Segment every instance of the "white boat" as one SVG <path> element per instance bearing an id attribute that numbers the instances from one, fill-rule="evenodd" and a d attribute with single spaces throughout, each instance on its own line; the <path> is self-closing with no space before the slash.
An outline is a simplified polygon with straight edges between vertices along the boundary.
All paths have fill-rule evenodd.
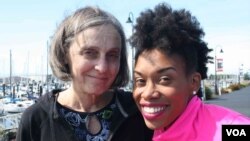
<path id="1" fill-rule="evenodd" d="M 8 103 L 4 104 L 4 112 L 11 113 L 21 113 L 27 108 L 33 104 L 36 103 L 32 100 L 26 100 L 22 101 L 18 101 L 15 103 Z"/>
<path id="2" fill-rule="evenodd" d="M 4 105 L 0 100 L 0 116 L 1 116 L 5 115 L 4 106 Z"/>

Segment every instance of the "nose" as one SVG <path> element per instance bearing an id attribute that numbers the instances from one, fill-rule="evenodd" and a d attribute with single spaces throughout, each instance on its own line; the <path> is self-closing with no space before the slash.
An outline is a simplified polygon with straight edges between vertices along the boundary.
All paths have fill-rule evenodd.
<path id="1" fill-rule="evenodd" d="M 108 69 L 108 63 L 106 59 L 104 58 L 106 57 L 102 58 L 104 57 L 100 57 L 99 61 L 98 59 L 96 65 L 95 64 L 95 69 L 99 71 L 101 73 L 105 73 Z"/>
<path id="2" fill-rule="evenodd" d="M 154 83 L 151 82 L 147 84 L 144 90 L 141 95 L 142 98 L 146 100 L 152 99 L 156 99 L 160 97 L 160 93 L 156 90 L 156 87 Z"/>

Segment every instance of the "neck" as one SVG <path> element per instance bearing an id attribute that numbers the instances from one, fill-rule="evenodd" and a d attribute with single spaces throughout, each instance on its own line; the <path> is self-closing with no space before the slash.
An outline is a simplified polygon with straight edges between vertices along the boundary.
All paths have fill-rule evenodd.
<path id="1" fill-rule="evenodd" d="M 71 86 L 70 88 L 60 93 L 57 101 L 62 105 L 76 111 L 83 112 L 94 112 L 103 108 L 108 104 L 109 104 L 113 97 L 114 93 L 112 90 L 102 93 L 104 94 L 98 95 L 82 93 L 75 91 Z"/>

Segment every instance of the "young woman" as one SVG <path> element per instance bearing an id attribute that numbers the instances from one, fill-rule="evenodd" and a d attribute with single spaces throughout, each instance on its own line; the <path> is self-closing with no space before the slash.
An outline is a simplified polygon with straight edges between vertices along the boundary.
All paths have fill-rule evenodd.
<path id="1" fill-rule="evenodd" d="M 92 7 L 86 7 L 77 10 L 76 12 L 64 19 L 57 29 L 53 37 L 50 54 L 50 61 L 51 67 L 55 76 L 62 80 L 71 82 L 71 86 L 65 90 L 55 90 L 43 96 L 38 102 L 27 109 L 23 114 L 18 131 L 17 136 L 18 141 L 104 141 L 138 141 L 151 140 L 152 133 L 144 124 L 143 119 L 134 102 L 131 93 L 119 90 L 118 88 L 126 85 L 128 80 L 128 72 L 126 48 L 125 38 L 123 30 L 117 19 L 110 14 L 98 8 Z"/>
<path id="2" fill-rule="evenodd" d="M 210 50 L 202 39 L 204 33 L 197 20 L 190 13 L 184 9 L 178 10 L 174 10 L 168 5 L 164 3 L 156 6 L 154 10 L 147 10 L 141 13 L 138 19 L 135 28 L 135 32 L 131 38 L 131 43 L 138 50 L 135 58 L 134 81 L 134 87 L 133 96 L 144 118 L 146 125 L 150 128 L 155 130 L 153 140 L 158 141 L 217 141 L 221 140 L 222 130 L 222 125 L 227 124 L 250 124 L 250 119 L 234 111 L 221 107 L 202 103 L 201 99 L 196 95 L 200 94 L 200 81 L 206 78 L 207 69 L 206 64 L 212 58 L 208 56 Z"/>

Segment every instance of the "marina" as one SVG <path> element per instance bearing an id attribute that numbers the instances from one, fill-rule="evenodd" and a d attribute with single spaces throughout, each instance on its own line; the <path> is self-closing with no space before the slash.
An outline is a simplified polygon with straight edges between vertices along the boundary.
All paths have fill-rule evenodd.
<path id="1" fill-rule="evenodd" d="M 15 136 L 21 117 L 21 116 L 25 109 L 37 102 L 37 99 L 43 95 L 47 92 L 52 90 L 53 89 L 64 89 L 70 86 L 66 83 L 63 83 L 57 80 L 52 77 L 46 77 L 50 79 L 49 80 L 44 82 L 38 80 L 34 80 L 29 78 L 15 77 L 11 77 L 6 78 L 0 78 L 0 141 L 5 141 L 9 140 L 10 136 Z M 9 80 L 12 79 L 11 81 Z"/>
<path id="2" fill-rule="evenodd" d="M 8 89 L 11 87 L 5 87 L 3 83 L 0 86 L 1 90 L 0 101 L 0 141 L 10 140 L 10 136 L 15 136 L 21 117 L 22 114 L 26 108 L 27 108 L 36 102 L 37 98 L 39 98 L 38 93 L 34 91 L 30 91 L 28 88 L 26 91 L 19 89 L 18 91 L 16 87 L 12 87 L 12 89 Z"/>

